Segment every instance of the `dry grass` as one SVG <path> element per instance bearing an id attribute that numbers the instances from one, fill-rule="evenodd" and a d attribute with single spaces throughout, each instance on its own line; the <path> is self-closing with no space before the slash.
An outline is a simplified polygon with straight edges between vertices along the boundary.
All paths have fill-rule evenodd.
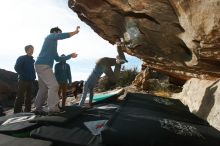
<path id="1" fill-rule="evenodd" d="M 172 94 L 172 92 L 166 91 L 154 91 L 153 94 L 157 96 L 168 98 L 170 98 Z"/>

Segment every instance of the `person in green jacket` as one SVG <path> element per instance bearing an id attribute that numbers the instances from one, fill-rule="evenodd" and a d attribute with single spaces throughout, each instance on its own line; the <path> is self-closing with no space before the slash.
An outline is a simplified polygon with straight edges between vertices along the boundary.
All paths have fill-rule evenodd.
<path id="1" fill-rule="evenodd" d="M 62 100 L 62 107 L 66 106 L 65 105 L 66 99 L 66 92 L 68 84 L 70 85 L 72 83 L 72 79 L 71 74 L 70 65 L 65 61 L 61 61 L 55 65 L 55 76 L 57 81 L 59 85 L 58 96 L 59 94 L 59 96 Z M 65 57 L 64 53 L 63 55 L 62 53 L 61 57 Z"/>

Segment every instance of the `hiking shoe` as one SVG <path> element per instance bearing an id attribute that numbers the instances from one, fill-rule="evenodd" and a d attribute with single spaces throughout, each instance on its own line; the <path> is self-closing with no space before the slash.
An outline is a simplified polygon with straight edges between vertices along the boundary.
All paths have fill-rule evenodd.
<path id="1" fill-rule="evenodd" d="M 127 62 L 125 59 L 117 59 L 117 60 L 119 64 L 123 64 Z"/>
<path id="2" fill-rule="evenodd" d="M 118 55 L 116 57 L 116 63 L 121 64 L 125 64 L 123 63 L 129 62 L 127 60 L 122 58 Z"/>
<path id="3" fill-rule="evenodd" d="M 59 103 L 57 104 L 53 107 L 52 108 L 48 108 L 48 115 L 52 115 L 56 114 L 61 113 L 64 111 L 62 110 L 61 109 L 59 105 Z"/>
<path id="4" fill-rule="evenodd" d="M 47 112 L 41 109 L 42 110 L 36 110 L 32 111 L 35 115 L 39 115 L 44 116 L 48 114 Z"/>

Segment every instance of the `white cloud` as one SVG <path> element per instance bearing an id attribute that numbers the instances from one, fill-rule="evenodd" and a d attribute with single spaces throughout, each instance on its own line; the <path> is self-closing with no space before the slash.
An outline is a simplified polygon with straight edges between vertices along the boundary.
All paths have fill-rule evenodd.
<path id="1" fill-rule="evenodd" d="M 58 54 L 68 54 L 74 52 L 79 54 L 77 58 L 70 61 L 72 69 L 72 74 L 78 74 L 75 76 L 79 76 L 81 74 L 81 78 L 85 79 L 93 67 L 96 59 L 105 56 L 112 57 L 116 56 L 116 47 L 110 44 L 106 41 L 100 37 L 88 26 L 84 23 L 80 21 L 76 14 L 70 9 L 69 10 L 67 0 L 0 0 L 0 12 L 1 24 L 0 31 L 1 33 L 0 38 L 1 42 L 0 51 L 1 49 L 0 58 L 0 68 L 12 71 L 14 71 L 13 67 L 18 56 L 23 55 L 24 53 L 24 46 L 30 44 L 34 46 L 35 50 L 33 55 L 35 59 L 39 53 L 43 42 L 45 37 L 49 34 L 50 28 L 58 26 L 64 31 L 62 32 L 67 32 L 75 30 L 76 26 L 80 25 L 81 28 L 79 33 L 71 38 L 64 40 L 59 41 L 58 46 Z M 76 66 L 80 66 L 82 68 L 89 68 L 85 72 L 81 73 L 74 69 Z M 75 78 L 75 79 L 79 80 L 80 77 Z M 84 60 L 90 60 L 88 61 L 82 61 Z M 74 63 L 76 60 L 77 64 Z"/>

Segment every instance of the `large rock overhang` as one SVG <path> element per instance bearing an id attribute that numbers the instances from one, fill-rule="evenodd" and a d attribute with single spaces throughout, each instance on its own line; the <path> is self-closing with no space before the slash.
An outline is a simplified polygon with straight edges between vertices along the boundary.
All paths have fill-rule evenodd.
<path id="1" fill-rule="evenodd" d="M 137 57 L 144 61 L 147 66 L 154 69 L 180 79 L 187 80 L 192 77 L 202 79 L 214 80 L 220 77 L 220 8 L 220 0 L 207 1 L 201 0 L 193 1 L 171 0 L 69 0 L 69 8 L 76 12 L 79 18 L 86 23 L 100 36 L 114 45 L 118 37 L 123 38 L 127 44 L 128 49 L 123 50 L 129 54 Z"/>

